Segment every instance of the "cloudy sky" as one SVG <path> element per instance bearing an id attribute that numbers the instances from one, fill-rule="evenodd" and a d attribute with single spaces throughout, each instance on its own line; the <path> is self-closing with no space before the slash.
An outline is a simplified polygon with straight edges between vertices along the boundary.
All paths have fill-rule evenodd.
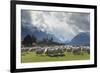
<path id="1" fill-rule="evenodd" d="M 26 10 L 21 10 L 21 19 L 22 25 L 29 27 L 30 27 L 31 30 L 33 28 L 31 27 L 36 27 L 42 31 L 47 33 L 57 35 L 55 36 L 59 37 L 60 40 L 70 40 L 79 33 L 82 32 L 89 32 L 90 30 L 90 17 L 89 13 L 83 13 L 67 12 L 56 12 L 46 11 L 42 11 Z M 28 23 L 29 24 L 24 24 L 24 23 Z"/>

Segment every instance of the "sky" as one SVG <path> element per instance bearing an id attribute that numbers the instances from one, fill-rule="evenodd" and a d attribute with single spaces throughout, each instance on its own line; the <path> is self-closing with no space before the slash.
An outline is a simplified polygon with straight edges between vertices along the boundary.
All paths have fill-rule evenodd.
<path id="1" fill-rule="evenodd" d="M 26 27 L 30 27 L 31 30 L 33 28 L 31 27 L 36 27 L 42 31 L 47 33 L 56 35 L 56 37 L 57 37 L 61 40 L 63 41 L 66 40 L 70 41 L 71 39 L 81 32 L 89 32 L 90 30 L 90 14 L 88 13 L 84 13 L 68 12 L 60 12 L 56 11 L 58 12 L 45 11 L 41 11 L 27 10 L 21 10 L 21 19 L 22 25 L 24 25 Z M 29 24 L 24 24 L 27 23 Z"/>

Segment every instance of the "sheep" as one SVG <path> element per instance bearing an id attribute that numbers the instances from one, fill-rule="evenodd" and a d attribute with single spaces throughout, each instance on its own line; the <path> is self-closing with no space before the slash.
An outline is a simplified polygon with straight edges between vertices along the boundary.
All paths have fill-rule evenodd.
<path id="1" fill-rule="evenodd" d="M 83 48 L 82 46 L 82 51 L 87 53 L 90 54 L 90 47 L 84 46 Z"/>
<path id="2" fill-rule="evenodd" d="M 33 52 L 37 49 L 35 48 L 31 48 L 30 47 L 29 52 Z"/>
<path id="3" fill-rule="evenodd" d="M 72 48 L 67 48 L 67 52 L 72 52 Z"/>
<path id="4" fill-rule="evenodd" d="M 81 52 L 81 47 L 74 47 L 72 51 L 73 54 L 76 55 L 83 55 L 82 50 Z"/>
<path id="5" fill-rule="evenodd" d="M 39 48 L 37 49 L 36 50 L 36 54 L 39 55 L 39 54 L 42 55 L 44 53 L 45 49 L 43 48 Z"/>
<path id="6" fill-rule="evenodd" d="M 58 56 L 64 56 L 64 50 L 60 48 L 51 48 L 47 49 L 46 54 L 49 56 L 53 56 L 51 57 Z"/>
<path id="7" fill-rule="evenodd" d="M 53 57 L 54 49 L 50 48 L 49 47 L 45 53 L 46 55 L 51 56 L 52 55 Z"/>
<path id="8" fill-rule="evenodd" d="M 28 54 L 29 48 L 21 48 L 21 53 L 24 57 L 25 54 Z"/>
<path id="9" fill-rule="evenodd" d="M 29 50 L 29 48 L 23 48 L 22 47 L 21 52 L 28 52 Z"/>

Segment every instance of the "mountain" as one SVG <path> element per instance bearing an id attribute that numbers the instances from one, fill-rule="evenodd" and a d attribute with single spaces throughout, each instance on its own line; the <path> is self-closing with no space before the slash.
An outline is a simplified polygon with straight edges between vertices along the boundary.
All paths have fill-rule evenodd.
<path id="1" fill-rule="evenodd" d="M 89 45 L 90 43 L 90 33 L 88 32 L 82 32 L 80 33 L 73 38 L 69 44 L 74 45 Z"/>
<path id="2" fill-rule="evenodd" d="M 55 42 L 61 43 L 61 42 L 54 34 L 50 34 L 44 31 L 42 31 L 36 27 L 31 27 L 31 28 L 27 26 L 25 27 L 26 26 L 21 26 L 21 40 L 22 40 L 28 35 L 35 36 L 38 42 L 40 42 L 44 40 L 45 39 L 46 39 L 50 40 L 52 37 L 54 43 Z"/>

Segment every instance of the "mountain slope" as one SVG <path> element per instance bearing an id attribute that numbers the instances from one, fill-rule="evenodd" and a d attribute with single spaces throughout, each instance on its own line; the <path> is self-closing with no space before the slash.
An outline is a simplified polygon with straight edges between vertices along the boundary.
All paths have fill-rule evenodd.
<path id="1" fill-rule="evenodd" d="M 70 44 L 75 45 L 89 45 L 90 43 L 90 36 L 89 32 L 82 32 L 80 33 L 73 38 L 70 43 Z"/>

